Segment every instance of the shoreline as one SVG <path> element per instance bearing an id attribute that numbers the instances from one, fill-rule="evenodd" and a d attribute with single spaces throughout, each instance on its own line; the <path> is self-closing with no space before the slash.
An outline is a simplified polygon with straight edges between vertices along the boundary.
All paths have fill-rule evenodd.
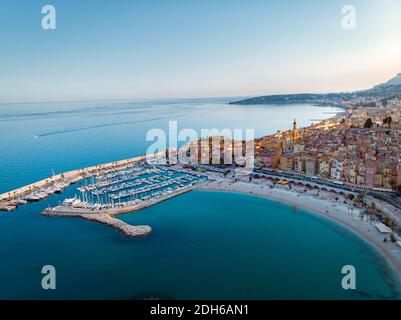
<path id="1" fill-rule="evenodd" d="M 317 199 L 310 195 L 306 196 L 293 191 L 289 191 L 281 189 L 272 189 L 268 186 L 259 186 L 255 183 L 239 182 L 231 182 L 222 180 L 209 182 L 199 186 L 196 190 L 204 191 L 225 192 L 231 192 L 254 196 L 278 202 L 298 208 L 307 210 L 309 214 L 312 214 L 338 224 L 354 234 L 371 247 L 382 257 L 388 266 L 394 273 L 401 285 L 401 247 L 391 241 L 383 242 L 385 235 L 380 233 L 375 226 L 376 222 L 372 223 L 357 216 L 359 210 L 350 211 L 351 206 L 341 203 L 332 201 L 328 199 Z"/>
<path id="2" fill-rule="evenodd" d="M 331 201 L 327 199 L 318 199 L 310 195 L 311 192 L 306 196 L 300 192 L 286 190 L 278 188 L 271 189 L 268 184 L 260 185 L 256 183 L 237 182 L 233 182 L 228 179 L 217 180 L 207 182 L 195 187 L 194 190 L 233 192 L 256 196 L 279 202 L 307 210 L 314 214 L 335 222 L 352 232 L 369 245 L 373 247 L 386 261 L 390 268 L 394 271 L 401 284 L 401 247 L 391 241 L 383 242 L 385 235 L 380 233 L 377 229 L 374 224 L 360 218 L 355 215 L 357 208 L 338 202 Z M 107 170 L 125 167 L 144 160 L 146 156 L 139 156 L 133 158 L 117 161 L 75 170 L 59 174 L 4 193 L 0 195 L 0 203 L 5 205 L 4 201 L 14 200 L 33 191 L 33 190 L 45 187 L 66 179 L 77 179 L 81 180 Z M 80 215 L 74 212 L 52 211 L 44 210 L 43 215 L 64 216 L 76 217 Z M 103 212 L 103 216 L 107 216 L 107 220 L 116 215 L 129 212 L 131 213 L 143 208 L 126 208 L 120 212 Z M 334 119 L 345 112 L 348 108 L 344 107 L 326 105 L 326 106 L 339 108 L 338 112 L 319 122 L 316 125 L 328 120 Z M 151 233 L 151 227 L 147 226 L 138 226 L 148 228 L 145 233 Z M 153 155 L 154 158 L 161 156 L 163 152 Z M 115 225 L 114 223 L 103 223 L 110 226 Z M 91 221 L 104 222 L 95 218 Z M 80 217 L 89 220 L 84 214 Z M 17 207 L 10 207 L 11 211 Z M 310 104 L 312 105 L 319 106 L 319 104 Z M 116 228 L 121 231 L 123 228 Z"/>

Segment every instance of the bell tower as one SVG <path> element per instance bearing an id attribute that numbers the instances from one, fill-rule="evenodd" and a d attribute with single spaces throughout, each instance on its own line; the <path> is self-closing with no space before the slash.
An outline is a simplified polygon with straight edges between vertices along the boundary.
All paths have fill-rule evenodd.
<path id="1" fill-rule="evenodd" d="M 293 124 L 292 136 L 292 140 L 294 140 L 291 142 L 296 143 L 298 141 L 299 135 L 298 136 L 297 122 L 295 118 Z"/>

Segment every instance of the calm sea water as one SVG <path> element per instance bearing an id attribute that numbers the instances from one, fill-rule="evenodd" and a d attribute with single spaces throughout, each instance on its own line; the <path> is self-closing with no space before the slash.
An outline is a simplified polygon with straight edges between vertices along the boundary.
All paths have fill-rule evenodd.
<path id="1" fill-rule="evenodd" d="M 61 195 L 53 196 L 42 202 L 21 207 L 14 212 L 0 214 L 0 298 L 91 298 L 133 298 L 154 297 L 178 299 L 187 298 L 351 298 L 362 299 L 399 298 L 401 294 L 400 286 L 391 270 L 379 254 L 363 241 L 340 226 L 317 216 L 269 200 L 237 194 L 197 191 L 181 196 L 134 214 L 119 216 L 128 223 L 152 225 L 153 233 L 144 239 L 126 239 L 115 231 L 104 226 L 76 219 L 43 217 L 39 214 L 44 208 L 74 194 L 75 190 L 71 188 Z M 0 193 L 51 175 L 52 170 L 59 172 L 143 154 L 150 143 L 145 141 L 146 131 L 153 128 L 167 128 L 168 120 L 177 120 L 179 128 L 230 128 L 254 128 L 257 136 L 292 127 L 294 117 L 302 125 L 308 125 L 311 119 L 328 118 L 337 109 L 308 106 L 229 106 L 222 100 L 107 102 L 86 102 L 39 104 L 0 105 Z M 357 291 L 349 292 L 341 289 L 341 266 L 352 263 L 357 269 Z M 57 290 L 49 292 L 41 289 L 41 267 L 48 264 L 55 265 L 57 272 Z"/>
<path id="2" fill-rule="evenodd" d="M 85 102 L 0 105 L 0 158 L 1 162 L 0 181 L 0 193 L 52 175 L 52 169 L 56 173 L 145 154 L 151 143 L 146 141 L 146 134 L 150 129 L 159 128 L 167 131 L 169 121 L 177 121 L 179 130 L 187 128 L 195 129 L 200 136 L 200 129 L 244 129 L 249 128 L 255 130 L 255 135 L 260 136 L 275 132 L 279 129 L 290 129 L 295 118 L 301 126 L 310 124 L 312 119 L 328 118 L 340 110 L 335 108 L 314 107 L 309 105 L 301 106 L 237 106 L 225 104 L 230 99 L 202 100 L 112 102 Z"/>

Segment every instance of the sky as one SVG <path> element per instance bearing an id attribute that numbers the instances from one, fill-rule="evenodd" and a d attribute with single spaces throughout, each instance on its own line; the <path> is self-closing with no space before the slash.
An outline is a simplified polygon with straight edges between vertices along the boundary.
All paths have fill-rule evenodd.
<path id="1" fill-rule="evenodd" d="M 388 80 L 401 71 L 401 0 L 202 0 L 116 0 L 112 1 L 94 0 L 0 0 L 0 102 L 12 102 L 115 99 L 246 96 L 283 93 L 348 91 L 368 88 Z M 50 4 L 56 8 L 56 30 L 42 29 L 42 6 Z M 356 12 L 356 29 L 348 30 L 342 29 L 343 5 L 354 5 Z"/>

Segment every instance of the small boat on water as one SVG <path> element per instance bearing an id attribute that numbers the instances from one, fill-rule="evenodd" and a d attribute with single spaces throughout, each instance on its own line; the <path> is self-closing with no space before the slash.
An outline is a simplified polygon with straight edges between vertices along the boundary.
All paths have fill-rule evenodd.
<path id="1" fill-rule="evenodd" d="M 41 199 L 35 194 L 30 194 L 26 196 L 25 199 L 26 201 L 33 202 L 39 201 Z"/>
<path id="2" fill-rule="evenodd" d="M 25 197 L 25 200 L 32 202 L 38 201 L 46 198 L 49 194 L 46 190 L 38 190 L 40 191 L 36 191 L 30 194 Z"/>
<path id="3" fill-rule="evenodd" d="M 57 193 L 61 193 L 62 191 L 63 190 L 69 186 L 69 183 L 62 181 L 58 182 L 56 182 L 53 186 L 53 188 L 56 194 Z"/>
<path id="4" fill-rule="evenodd" d="M 16 203 L 19 205 L 27 204 L 27 200 L 23 199 L 19 199 L 21 198 L 17 199 L 16 198 Z"/>
<path id="5" fill-rule="evenodd" d="M 84 177 L 80 175 L 78 176 L 77 176 L 69 180 L 70 185 L 71 184 L 74 184 L 78 182 L 84 178 Z"/>
<path id="6" fill-rule="evenodd" d="M 62 204 L 67 206 L 71 205 L 75 200 L 76 202 L 77 198 L 67 198 L 69 199 L 65 199 Z"/>
<path id="7" fill-rule="evenodd" d="M 11 211 L 16 209 L 16 206 L 10 206 L 0 205 L 0 211 Z"/>
<path id="8" fill-rule="evenodd" d="M 50 188 L 45 189 L 45 191 L 48 195 L 53 194 L 56 192 L 56 189 L 52 187 L 48 187 Z"/>

